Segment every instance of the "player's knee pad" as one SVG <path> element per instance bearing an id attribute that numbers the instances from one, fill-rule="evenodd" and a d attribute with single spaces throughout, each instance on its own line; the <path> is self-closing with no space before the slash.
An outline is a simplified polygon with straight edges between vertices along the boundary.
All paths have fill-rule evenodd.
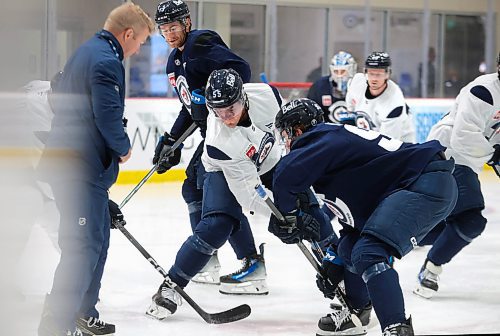
<path id="1" fill-rule="evenodd" d="M 380 274 L 386 271 L 391 269 L 391 267 L 385 262 L 380 262 L 375 264 L 374 264 L 365 269 L 362 274 L 362 278 L 365 283 L 368 283 L 371 279 Z"/>
<path id="2" fill-rule="evenodd" d="M 213 248 L 217 249 L 221 247 L 229 238 L 235 227 L 239 226 L 239 221 L 233 217 L 225 214 L 217 213 L 218 214 L 205 215 L 196 227 L 194 236 L 198 237 L 204 242 L 209 245 Z"/>
<path id="3" fill-rule="evenodd" d="M 191 214 L 202 211 L 202 202 L 201 200 L 199 201 L 193 201 L 189 203 L 187 203 L 188 207 L 188 213 Z"/>
<path id="4" fill-rule="evenodd" d="M 475 208 L 476 209 L 471 209 L 458 214 L 451 217 L 447 220 L 448 224 L 452 226 L 455 230 L 459 236 L 461 238 L 468 242 L 470 242 L 475 238 L 479 236 L 484 230 L 487 222 L 486 218 L 482 216 L 481 209 Z"/>
<path id="5" fill-rule="evenodd" d="M 193 235 L 188 238 L 187 242 L 190 246 L 192 248 L 196 251 L 205 255 L 213 255 L 213 254 L 217 249 L 217 247 L 213 246 L 208 242 L 203 239 L 201 236 L 195 233 Z"/>
<path id="6" fill-rule="evenodd" d="M 391 247 L 382 241 L 370 235 L 364 235 L 353 246 L 351 254 L 351 261 L 353 269 L 356 274 L 363 275 L 366 270 L 373 265 L 381 263 L 388 263 L 391 256 Z"/>

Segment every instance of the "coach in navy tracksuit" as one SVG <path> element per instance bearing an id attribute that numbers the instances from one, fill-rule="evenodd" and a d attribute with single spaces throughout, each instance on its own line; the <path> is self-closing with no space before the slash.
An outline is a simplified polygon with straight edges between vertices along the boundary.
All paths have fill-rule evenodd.
<path id="1" fill-rule="evenodd" d="M 103 29 L 78 48 L 68 61 L 60 78 L 53 88 L 52 104 L 54 115 L 51 132 L 42 165 L 46 180 L 51 184 L 61 216 L 59 239 L 61 258 L 55 273 L 52 290 L 46 301 L 46 306 L 39 329 L 39 335 L 79 334 L 78 328 L 87 333 L 114 332 L 114 326 L 100 321 L 96 307 L 110 238 L 110 214 L 108 208 L 108 190 L 116 181 L 118 174 L 118 164 L 126 162 L 131 155 L 131 145 L 123 125 L 125 90 L 125 72 L 122 62 L 124 58 L 137 53 L 154 28 L 152 21 L 137 5 L 125 4 L 118 7 L 109 14 Z"/>

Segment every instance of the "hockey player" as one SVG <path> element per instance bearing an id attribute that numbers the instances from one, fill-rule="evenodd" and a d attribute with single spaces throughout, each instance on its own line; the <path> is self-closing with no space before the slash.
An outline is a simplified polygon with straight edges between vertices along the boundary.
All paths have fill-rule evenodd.
<path id="1" fill-rule="evenodd" d="M 314 82 L 308 92 L 307 97 L 320 105 L 328 119 L 333 122 L 338 122 L 342 120 L 338 114 L 347 111 L 345 100 L 348 85 L 351 80 L 357 71 L 357 64 L 353 56 L 349 53 L 341 50 L 339 53 L 335 54 L 331 60 L 330 69 L 330 75 L 324 76 Z"/>
<path id="2" fill-rule="evenodd" d="M 206 102 L 211 111 L 207 120 L 207 133 L 202 161 L 207 171 L 204 181 L 204 189 L 203 216 L 192 236 L 187 239 L 178 252 L 175 262 L 168 272 L 170 279 L 181 287 L 185 287 L 193 276 L 209 261 L 211 255 L 224 244 L 240 224 L 239 219 L 242 215 L 242 208 L 267 216 L 271 215 L 269 209 L 255 191 L 255 186 L 261 183 L 270 189 L 275 165 L 281 157 L 282 148 L 275 140 L 273 130 L 274 118 L 280 109 L 282 100 L 280 95 L 276 89 L 264 83 L 244 84 L 237 72 L 231 69 L 223 69 L 212 72 L 207 83 L 206 94 Z M 262 258 L 244 259 L 249 275 L 233 274 L 227 283 L 221 284 L 221 290 L 237 294 L 264 294 L 268 292 Z M 157 294 L 151 309 L 151 314 L 161 319 L 175 312 L 180 301 L 178 295 L 174 290 L 165 287 Z M 316 202 L 310 205 L 312 214 L 321 221 L 321 238 L 330 236 L 333 232 L 331 226 Z"/>
<path id="3" fill-rule="evenodd" d="M 324 276 L 330 280 L 329 289 L 333 291 L 344 275 L 347 293 L 357 316 L 371 299 L 384 335 L 413 335 L 411 320 L 405 316 L 403 296 L 396 271 L 388 265 L 390 256 L 403 257 L 440 221 L 448 215 L 454 206 L 457 195 L 456 184 L 452 175 L 453 160 L 444 160 L 443 148 L 436 140 L 420 144 L 405 143 L 371 130 L 362 129 L 349 125 L 324 124 L 321 107 L 307 99 L 298 99 L 285 104 L 276 117 L 276 127 L 281 133 L 290 151 L 277 165 L 273 183 L 273 190 L 276 206 L 294 220 L 286 220 L 290 225 L 285 229 L 273 215 L 268 229 L 286 243 L 290 236 L 300 234 L 303 230 L 301 211 L 296 208 L 296 195 L 313 186 L 318 193 L 324 194 L 327 200 L 334 200 L 341 214 L 343 227 L 337 249 L 330 249 L 322 265 Z M 341 310 L 320 318 L 318 335 L 354 335 L 367 333 L 358 319 L 352 318 L 348 310 Z M 358 281 L 349 282 L 355 276 L 362 279 L 365 285 Z M 309 235 L 310 231 L 306 230 L 303 235 Z"/>
<path id="4" fill-rule="evenodd" d="M 398 85 L 389 79 L 391 74 L 391 59 L 387 52 L 373 52 L 366 58 L 365 65 L 364 74 L 359 73 L 355 75 L 350 84 L 347 91 L 346 102 L 348 111 L 355 112 L 356 116 L 356 126 L 368 129 L 373 129 L 383 134 L 405 142 L 415 142 L 415 133 L 411 118 L 401 90 Z"/>
<path id="5" fill-rule="evenodd" d="M 208 112 L 204 103 L 193 102 L 191 92 L 198 92 L 194 95 L 203 95 L 203 89 L 211 72 L 216 69 L 232 68 L 239 73 L 244 82 L 249 82 L 251 73 L 249 64 L 231 51 L 216 32 L 208 30 L 192 30 L 192 25 L 189 8 L 182 0 L 167 0 L 158 4 L 155 20 L 162 35 L 173 50 L 169 56 L 166 70 L 170 83 L 174 87 L 183 106 L 170 132 L 166 132 L 160 139 L 156 148 L 153 163 L 158 161 L 162 152 L 166 151 L 183 133 L 194 121 L 199 126 L 202 136 L 205 137 L 206 127 L 206 120 Z M 190 161 L 186 170 L 187 177 L 182 185 L 182 195 L 188 207 L 192 231 L 196 228 L 201 218 L 201 214 L 203 194 L 202 190 L 204 170 L 201 160 L 203 145 L 202 141 Z M 238 259 L 242 260 L 258 256 L 253 236 L 247 218 L 242 215 L 241 222 L 238 230 L 231 236 L 230 241 Z M 220 265 L 216 253 L 204 269 L 195 277 L 194 282 L 217 284 L 230 280 L 228 276 L 219 277 Z M 181 148 L 175 151 L 173 156 L 161 164 L 157 172 L 161 174 L 180 162 Z"/>
<path id="6" fill-rule="evenodd" d="M 485 204 L 480 185 L 478 174 L 486 162 L 496 168 L 497 175 L 500 156 L 500 80 L 500 54 L 497 63 L 498 68 L 496 73 L 479 76 L 461 90 L 455 101 L 450 113 L 446 114 L 430 131 L 428 138 L 439 140 L 447 149 L 445 153 L 447 157 L 453 157 L 456 163 L 454 173 L 459 189 L 458 201 L 450 216 L 437 228 L 443 228 L 436 237 L 418 276 L 419 283 L 413 293 L 426 298 L 432 297 L 438 291 L 438 276 L 442 271 L 442 265 L 447 263 L 484 231 L 487 220 L 482 214 Z"/>

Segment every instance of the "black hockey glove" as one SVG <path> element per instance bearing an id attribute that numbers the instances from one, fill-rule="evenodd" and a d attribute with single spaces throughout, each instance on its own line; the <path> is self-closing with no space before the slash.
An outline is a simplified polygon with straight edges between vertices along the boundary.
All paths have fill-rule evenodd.
<path id="1" fill-rule="evenodd" d="M 316 278 L 316 283 L 319 290 L 323 293 L 326 298 L 333 299 L 335 296 L 334 292 L 337 288 L 339 284 L 343 279 L 344 275 L 344 268 L 342 259 L 338 257 L 333 248 L 329 247 L 325 256 L 322 261 L 321 274 L 317 274 Z"/>
<path id="2" fill-rule="evenodd" d="M 175 143 L 176 139 L 171 136 L 168 132 L 165 132 L 163 136 L 161 136 L 156 147 L 154 156 L 153 160 L 153 164 L 160 162 L 158 166 L 157 173 L 162 174 L 164 173 L 174 166 L 180 163 L 182 144 L 172 152 L 172 145 Z"/>
<path id="3" fill-rule="evenodd" d="M 196 123 L 202 132 L 206 131 L 207 125 L 207 120 L 209 112 L 206 106 L 206 101 L 204 95 L 204 89 L 197 89 L 192 92 L 191 97 L 191 113 L 193 121 Z"/>
<path id="4" fill-rule="evenodd" d="M 500 177 L 500 144 L 495 144 L 493 147 L 495 150 L 492 156 L 488 162 L 487 163 L 488 165 L 492 167 L 498 176 Z"/>
<path id="5" fill-rule="evenodd" d="M 272 233 L 280 239 L 284 244 L 295 244 L 304 239 L 309 240 L 319 240 L 320 234 L 320 224 L 315 218 L 308 214 L 299 210 L 295 210 L 292 212 L 284 215 L 285 219 L 285 223 L 281 222 L 273 215 L 271 217 L 269 222 L 268 231 Z"/>
<path id="6" fill-rule="evenodd" d="M 112 230 L 117 228 L 114 224 L 117 222 L 123 226 L 127 225 L 123 215 L 123 214 L 116 203 L 110 199 L 109 198 L 108 203 L 109 211 L 111 219 L 111 226 Z"/>

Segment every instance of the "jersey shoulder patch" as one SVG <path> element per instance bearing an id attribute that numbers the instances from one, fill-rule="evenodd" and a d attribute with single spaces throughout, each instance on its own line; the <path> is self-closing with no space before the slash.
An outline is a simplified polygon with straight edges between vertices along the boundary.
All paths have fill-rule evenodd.
<path id="1" fill-rule="evenodd" d="M 210 158 L 218 160 L 231 160 L 231 157 L 230 157 L 222 151 L 219 149 L 213 146 L 209 145 L 206 146 L 207 150 L 207 154 Z"/>
<path id="2" fill-rule="evenodd" d="M 493 106 L 493 98 L 490 92 L 487 88 L 482 85 L 476 85 L 470 89 L 471 94 L 485 102 Z"/>

